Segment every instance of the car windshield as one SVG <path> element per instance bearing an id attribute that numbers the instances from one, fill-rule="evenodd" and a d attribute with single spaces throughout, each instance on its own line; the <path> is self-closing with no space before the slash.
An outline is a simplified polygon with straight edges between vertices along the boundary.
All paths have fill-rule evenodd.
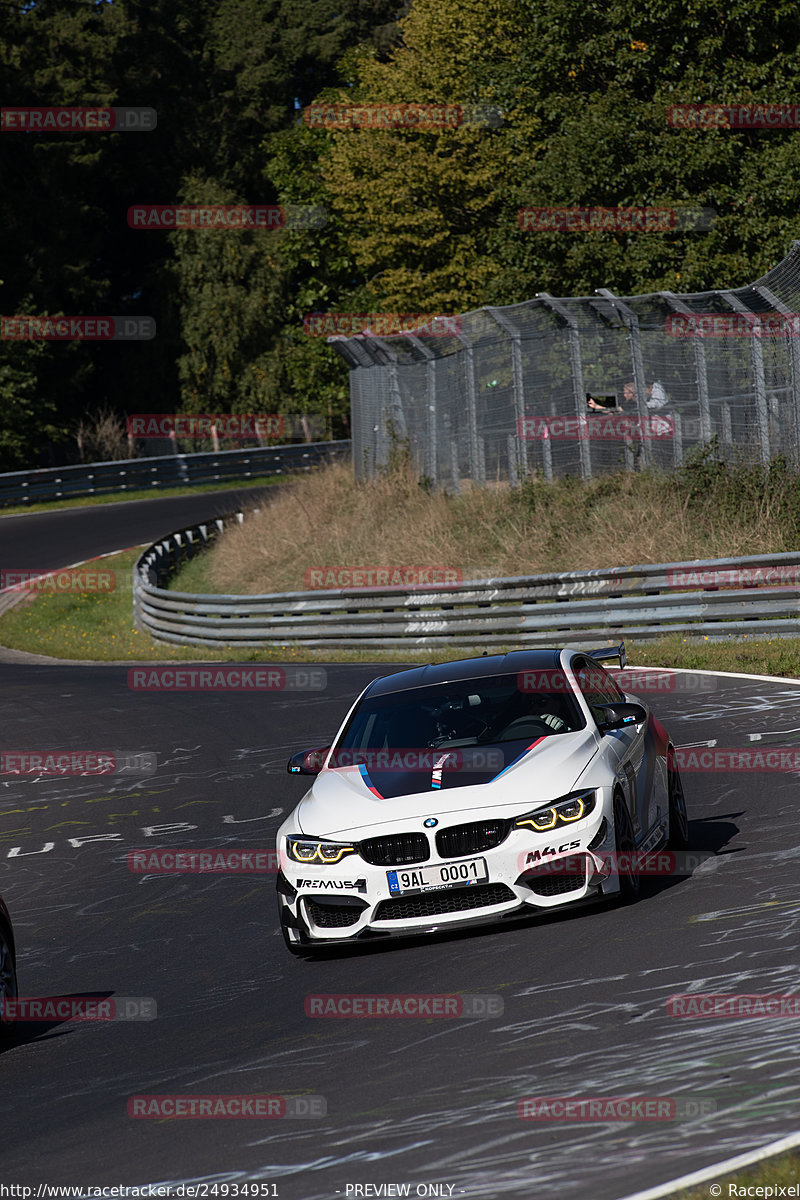
<path id="1" fill-rule="evenodd" d="M 372 750 L 438 747 L 447 748 L 492 745 L 515 741 L 531 742 L 541 737 L 572 732 L 583 727 L 585 723 L 570 686 L 562 671 L 535 671 L 474 678 L 365 699 L 352 715 L 334 750 Z"/>

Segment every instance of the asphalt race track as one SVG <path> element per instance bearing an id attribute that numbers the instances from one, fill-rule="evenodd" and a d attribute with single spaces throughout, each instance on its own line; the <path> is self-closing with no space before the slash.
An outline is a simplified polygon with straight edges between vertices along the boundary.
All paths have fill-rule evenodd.
<path id="1" fill-rule="evenodd" d="M 387 667 L 328 665 L 324 688 L 302 692 L 164 692 L 129 688 L 127 666 L 0 665 L 2 750 L 122 750 L 156 755 L 155 774 L 70 777 L 0 776 L 0 889 L 13 915 L 19 944 L 20 995 L 148 999 L 150 1020 L 22 1022 L 1 1054 L 0 1183 L 124 1185 L 203 1183 L 267 1184 L 283 1200 L 391 1194 L 385 1186 L 411 1184 L 409 1195 L 612 1200 L 793 1133 L 800 1094 L 796 1019 L 681 1019 L 667 1016 L 667 998 L 680 992 L 785 993 L 796 990 L 800 908 L 795 773 L 689 773 L 684 776 L 697 867 L 691 877 L 653 876 L 633 907 L 584 909 L 544 919 L 375 948 L 309 962 L 290 957 L 277 930 L 273 874 L 142 874 L 129 869 L 128 852 L 147 848 L 269 850 L 283 816 L 301 796 L 304 782 L 285 775 L 286 758 L 296 749 L 325 743 L 358 689 Z M 800 733 L 800 684 L 676 674 L 674 690 L 646 698 L 681 746 L 715 741 L 720 748 L 794 744 Z M 306 1015 L 306 998 L 326 994 L 478 994 L 502 999 L 503 1014 L 480 1018 L 323 1019 Z M 679 1117 L 611 1123 L 521 1120 L 517 1102 L 526 1097 L 626 1097 L 674 1098 Z M 279 1119 L 151 1119 L 128 1116 L 131 1097 L 285 1096 L 289 1112 Z M 326 1115 L 297 1114 L 324 1104 Z"/>
<path id="2" fill-rule="evenodd" d="M 174 530 L 233 511 L 242 506 L 257 507 L 266 490 L 272 495 L 275 485 L 265 488 L 243 488 L 182 495 L 164 494 L 149 500 L 115 502 L 89 507 L 76 507 L 0 516 L 0 563 L 3 569 L 31 569 L 54 570 L 91 557 L 152 541 Z"/>

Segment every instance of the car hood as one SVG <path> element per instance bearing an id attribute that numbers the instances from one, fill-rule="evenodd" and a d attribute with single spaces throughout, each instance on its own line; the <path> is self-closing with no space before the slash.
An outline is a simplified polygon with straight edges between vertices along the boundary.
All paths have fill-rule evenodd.
<path id="1" fill-rule="evenodd" d="M 471 810 L 479 815 L 491 808 L 510 807 L 521 812 L 569 792 L 597 752 L 597 740 L 589 729 L 547 736 L 528 746 L 507 743 L 507 764 L 484 782 L 447 786 L 447 771 L 443 772 L 442 787 L 432 787 L 432 772 L 405 772 L 408 790 L 397 795 L 397 772 L 368 771 L 363 767 L 345 767 L 322 771 L 296 810 L 296 819 L 303 833 L 319 837 L 340 836 L 362 838 L 379 827 L 436 815 L 440 817 Z M 392 796 L 386 796 L 381 790 L 382 774 L 393 778 Z"/>

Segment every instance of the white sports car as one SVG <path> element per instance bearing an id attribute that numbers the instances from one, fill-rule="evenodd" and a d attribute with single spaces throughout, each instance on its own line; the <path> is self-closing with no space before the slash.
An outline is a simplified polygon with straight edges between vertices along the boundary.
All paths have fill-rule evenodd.
<path id="1" fill-rule="evenodd" d="M 687 846 L 687 814 L 670 735 L 646 707 L 621 691 L 601 662 L 614 658 L 625 666 L 624 645 L 590 653 L 574 649 L 532 650 L 419 667 L 374 680 L 356 700 L 331 746 L 294 754 L 287 767 L 291 774 L 316 776 L 313 785 L 277 832 L 279 867 L 277 887 L 281 924 L 287 947 L 298 955 L 333 946 L 454 929 L 609 896 L 631 901 L 638 894 L 640 856 L 665 846 L 678 851 Z"/>

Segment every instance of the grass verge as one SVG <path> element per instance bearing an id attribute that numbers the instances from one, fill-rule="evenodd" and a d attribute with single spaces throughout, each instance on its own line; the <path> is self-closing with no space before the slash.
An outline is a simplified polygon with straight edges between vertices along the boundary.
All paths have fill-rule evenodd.
<path id="1" fill-rule="evenodd" d="M 669 1200 L 707 1200 L 716 1196 L 724 1197 L 740 1195 L 765 1196 L 795 1195 L 796 1191 L 788 1190 L 782 1194 L 778 1189 L 782 1186 L 788 1189 L 793 1185 L 796 1190 L 800 1174 L 800 1154 L 790 1151 L 726 1176 L 717 1176 L 719 1182 L 709 1181 L 687 1190 L 683 1189 L 669 1194 Z"/>
<path id="2" fill-rule="evenodd" d="M 401 572 L 408 567 L 432 566 L 452 572 L 452 580 L 606 568 L 616 566 L 785 552 L 800 547 L 800 477 L 785 460 L 775 459 L 768 467 L 745 465 L 730 467 L 718 460 L 711 445 L 671 475 L 652 471 L 610 474 L 585 482 L 568 476 L 550 484 L 532 475 L 516 487 L 467 488 L 457 495 L 433 491 L 403 463 L 367 481 L 355 482 L 351 469 L 338 464 L 290 482 L 258 516 L 226 531 L 207 558 L 190 563 L 172 585 L 183 590 L 245 594 L 346 586 L 352 569 L 378 566 Z"/>
<path id="3" fill-rule="evenodd" d="M 92 564 L 99 570 L 114 572 L 116 586 L 111 591 L 94 593 L 32 593 L 0 618 L 0 644 L 10 648 L 64 659 L 102 661 L 188 661 L 192 660 L 223 661 L 246 656 L 222 649 L 218 651 L 166 645 L 154 642 L 149 636 L 134 629 L 132 617 L 132 568 L 140 550 L 128 550 Z M 279 659 L 279 654 L 265 654 L 264 658 Z"/>
<path id="4" fill-rule="evenodd" d="M 309 565 L 443 565 L 460 568 L 465 576 L 508 575 L 784 551 L 800 545 L 800 477 L 781 459 L 767 466 L 729 466 L 718 460 L 712 444 L 671 476 L 649 473 L 607 475 L 586 483 L 568 477 L 550 485 L 532 476 L 517 488 L 470 489 L 456 496 L 433 492 L 402 463 L 367 483 L 356 483 L 349 468 L 334 465 L 286 483 L 261 513 L 225 532 L 210 552 L 191 561 L 172 581 L 173 588 L 194 593 L 225 592 L 246 594 L 306 589 Z M 256 649 L 232 646 L 216 651 L 160 644 L 133 629 L 130 571 L 137 552 L 131 551 L 103 560 L 103 566 L 117 572 L 117 590 L 100 595 L 33 595 L 0 619 L 0 645 L 61 658 L 98 660 L 157 660 L 405 662 L 443 661 L 467 657 L 482 647 L 328 650 L 282 645 Z M 747 639 L 717 642 L 673 634 L 658 640 L 627 641 L 630 664 L 800 677 L 800 638 Z"/>

